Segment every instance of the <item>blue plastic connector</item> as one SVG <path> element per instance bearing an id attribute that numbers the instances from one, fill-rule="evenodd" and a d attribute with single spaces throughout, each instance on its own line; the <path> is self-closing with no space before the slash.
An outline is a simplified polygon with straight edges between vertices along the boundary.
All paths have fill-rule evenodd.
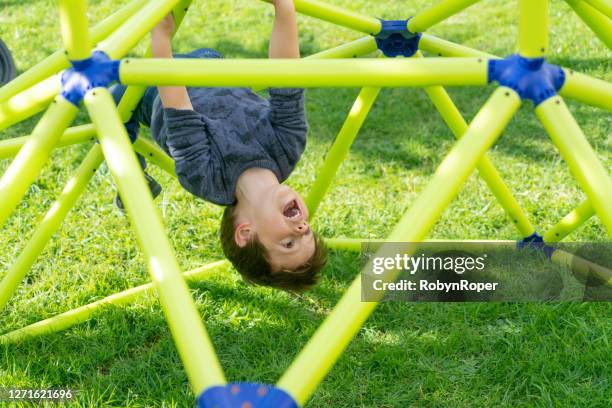
<path id="1" fill-rule="evenodd" d="M 298 408 L 298 404 L 295 401 L 287 392 L 269 385 L 253 383 L 231 383 L 224 386 L 216 386 L 208 388 L 198 397 L 197 404 L 197 408 L 242 408 L 246 407 L 253 408 Z"/>
<path id="2" fill-rule="evenodd" d="M 67 100 L 77 107 L 84 97 L 87 91 L 96 87 L 107 87 L 114 82 L 119 82 L 119 60 L 111 60 L 103 51 L 94 51 L 90 58 L 83 60 L 71 61 L 72 67 L 63 72 L 61 79 L 62 87 L 62 96 Z"/>
<path id="3" fill-rule="evenodd" d="M 529 249 L 542 250 L 549 259 L 551 258 L 555 250 L 556 249 L 544 243 L 543 237 L 536 232 L 533 233 L 533 234 L 517 242 L 517 249 Z"/>
<path id="4" fill-rule="evenodd" d="M 560 67 L 546 63 L 544 58 L 525 58 L 517 54 L 515 54 L 503 59 L 490 59 L 488 69 L 488 83 L 495 81 L 501 85 L 508 87 L 516 91 L 520 96 L 522 100 L 529 99 L 537 106 L 546 100 L 556 95 L 563 85 L 565 81 L 565 73 Z"/>
<path id="5" fill-rule="evenodd" d="M 378 47 L 386 57 L 396 57 L 401 55 L 405 57 L 412 57 L 418 50 L 419 42 L 421 37 L 421 33 L 413 33 L 409 31 L 407 26 L 409 20 L 386 20 L 380 19 L 382 24 L 381 31 L 374 36 Z"/>

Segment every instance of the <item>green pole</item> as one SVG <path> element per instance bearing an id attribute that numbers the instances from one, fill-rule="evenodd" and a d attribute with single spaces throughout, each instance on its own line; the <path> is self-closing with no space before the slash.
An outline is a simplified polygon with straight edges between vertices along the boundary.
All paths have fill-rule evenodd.
<path id="1" fill-rule="evenodd" d="M 564 68 L 565 76 L 565 80 L 563 85 L 559 92 L 561 96 L 580 101 L 589 105 L 612 111 L 612 83 L 599 79 L 568 69 Z"/>
<path id="2" fill-rule="evenodd" d="M 195 395 L 199 395 L 203 390 L 211 386 L 225 384 L 225 379 L 213 347 L 187 287 L 180 273 L 179 267 L 163 226 L 162 221 L 155 206 L 125 129 L 115 108 L 112 97 L 106 88 L 94 88 L 85 95 L 84 101 L 94 124 L 98 130 L 98 136 L 109 169 L 115 180 L 126 208 L 129 220 L 133 226 L 150 274 L 156 288 L 180 357 L 183 363 Z"/>
<path id="3" fill-rule="evenodd" d="M 561 97 L 557 96 L 548 99 L 537 107 L 535 111 L 550 137 L 559 150 L 561 155 L 568 165 L 579 185 L 583 188 L 595 211 L 608 231 L 608 235 L 612 238 L 612 181 L 606 170 L 601 163 Z"/>
<path id="4" fill-rule="evenodd" d="M 485 155 L 478 165 L 478 170 L 480 175 L 487 184 L 493 194 L 504 209 L 506 213 L 520 233 L 524 237 L 531 235 L 535 231 L 526 214 L 502 179 L 499 173 L 486 155 Z M 468 129 L 468 126 L 461 114 L 446 91 L 441 87 L 427 87 L 425 90 L 437 109 L 441 116 L 456 138 L 460 139 Z"/>
<path id="5" fill-rule="evenodd" d="M 377 50 L 377 45 L 375 39 L 370 36 L 366 36 L 339 46 L 313 54 L 304 58 L 305 59 L 321 59 L 344 58 L 354 58 L 369 54 Z"/>
<path id="6" fill-rule="evenodd" d="M 88 182 L 102 162 L 103 157 L 100 146 L 96 144 L 91 149 L 75 173 L 70 179 L 59 197 L 36 229 L 33 235 L 8 271 L 4 278 L 0 283 L 0 310 L 2 310 L 16 289 L 51 238 L 59 228 L 67 214 L 84 191 Z"/>
<path id="7" fill-rule="evenodd" d="M 609 82 L 594 78 L 567 68 L 562 68 L 565 72 L 565 81 L 563 86 L 559 91 L 559 95 L 579 101 L 593 106 L 598 107 L 612 111 L 612 86 Z M 500 57 L 444 40 L 423 33 L 419 46 L 420 49 L 437 56 L 452 57 L 478 57 L 492 59 L 499 59 Z"/>
<path id="8" fill-rule="evenodd" d="M 104 40 L 98 44 L 98 49 L 105 52 L 110 58 L 115 59 L 120 58 L 138 43 L 142 37 L 143 37 L 176 6 L 182 0 L 152 0 L 144 5 L 121 26 Z"/>
<path id="9" fill-rule="evenodd" d="M 596 264 L 569 252 L 557 249 L 552 254 L 551 261 L 557 264 L 568 268 L 586 278 L 590 276 L 594 275 L 601 279 L 606 286 L 612 288 L 612 270 L 600 265 Z"/>
<path id="10" fill-rule="evenodd" d="M 296 11 L 302 14 L 361 32 L 372 35 L 379 33 L 381 29 L 381 25 L 380 20 L 341 8 L 328 3 L 315 0 L 294 0 Z M 273 0 L 262 0 L 268 3 L 273 3 Z"/>
<path id="11" fill-rule="evenodd" d="M 355 138 L 363 124 L 366 117 L 374 103 L 380 91 L 380 88 L 363 88 L 360 92 L 350 111 L 348 116 L 326 157 L 324 162 L 317 172 L 317 176 L 306 200 L 307 207 L 312 218 L 318 208 L 322 199 L 329 188 L 339 167 L 346 157 Z"/>
<path id="12" fill-rule="evenodd" d="M 69 60 L 83 60 L 90 57 L 92 47 L 87 16 L 87 4 L 85 0 L 59 0 L 60 25 L 63 43 Z"/>
<path id="13" fill-rule="evenodd" d="M 59 92 L 61 88 L 60 75 L 55 75 L 17 94 L 0 104 L 0 131 L 14 124 L 26 119 L 47 108 L 52 100 Z"/>
<path id="14" fill-rule="evenodd" d="M 491 54 L 449 41 L 427 34 L 422 34 L 419 44 L 419 49 L 427 52 L 434 56 L 447 57 L 471 57 L 491 59 L 498 59 L 500 58 L 492 54 Z"/>
<path id="15" fill-rule="evenodd" d="M 472 172 L 484 154 L 496 140 L 520 105 L 520 98 L 511 88 L 499 87 L 474 119 L 467 132 L 456 144 L 438 168 L 431 181 L 410 209 L 402 218 L 388 238 L 392 242 L 404 242 L 408 243 L 421 242 Z M 363 302 L 361 298 L 361 275 L 358 275 L 337 305 L 278 382 L 278 387 L 288 392 L 298 404 L 304 405 L 317 386 L 332 366 L 353 337 L 376 306 L 377 302 Z M 368 272 L 367 266 L 362 272 Z"/>
<path id="16" fill-rule="evenodd" d="M 172 177 L 177 178 L 175 171 L 175 161 L 153 142 L 140 136 L 134 143 L 134 150 L 146 158 L 146 160 L 158 166 L 159 167 Z"/>
<path id="17" fill-rule="evenodd" d="M 605 15 L 610 19 L 612 19 L 612 1 L 608 0 L 585 0 L 583 1 L 587 3 L 594 8 Z"/>
<path id="18" fill-rule="evenodd" d="M 563 219 L 543 235 L 544 242 L 557 242 L 563 240 L 568 235 L 593 216 L 595 212 L 589 200 L 586 200 L 575 209 L 562 218 Z"/>
<path id="19" fill-rule="evenodd" d="M 45 334 L 56 333 L 88 320 L 93 314 L 110 305 L 119 306 L 131 303 L 137 299 L 146 295 L 152 295 L 156 292 L 154 283 L 150 282 L 149 283 L 132 288 L 106 297 L 97 301 L 60 314 L 5 334 L 0 336 L 0 344 L 7 344 Z M 212 263 L 182 274 L 187 283 L 200 281 L 213 272 L 229 269 L 229 262 L 225 260 Z"/>
<path id="20" fill-rule="evenodd" d="M 415 15 L 408 23 L 408 30 L 414 33 L 425 31 L 432 26 L 462 11 L 472 5 L 480 1 L 481 0 L 445 0 L 438 3 L 426 10 Z"/>
<path id="21" fill-rule="evenodd" d="M 612 20 L 584 1 L 578 0 L 565 0 L 568 4 L 576 13 L 579 17 L 595 34 L 609 49 L 612 49 Z"/>
<path id="22" fill-rule="evenodd" d="M 482 86 L 487 84 L 487 60 L 480 58 L 429 58 L 425 59 L 395 59 L 391 60 L 369 59 L 274 59 L 212 59 L 208 60 L 186 59 L 175 59 L 171 61 L 164 59 L 123 59 L 120 68 L 121 83 L 130 85 L 185 86 L 252 87 L 265 87 L 269 86 L 286 87 L 393 87 L 442 85 L 453 86 Z"/>
<path id="23" fill-rule="evenodd" d="M 520 55 L 526 58 L 539 58 L 547 55 L 549 47 L 549 29 L 548 18 L 549 0 L 519 0 L 519 6 L 520 10 L 519 14 L 518 35 L 518 47 Z"/>
<path id="24" fill-rule="evenodd" d="M 61 137 L 57 145 L 58 147 L 62 147 L 95 140 L 95 128 L 90 124 L 85 125 L 81 125 L 68 128 Z M 0 141 L 0 160 L 14 157 L 22 147 L 32 136 L 28 135 Z"/>
<path id="25" fill-rule="evenodd" d="M 47 161 L 51 151 L 58 142 L 64 131 L 73 120 L 78 110 L 75 106 L 59 95 L 38 123 L 29 139 L 19 152 L 0 180 L 0 229 L 4 224 L 9 216 L 23 197 L 30 185 L 38 175 Z"/>

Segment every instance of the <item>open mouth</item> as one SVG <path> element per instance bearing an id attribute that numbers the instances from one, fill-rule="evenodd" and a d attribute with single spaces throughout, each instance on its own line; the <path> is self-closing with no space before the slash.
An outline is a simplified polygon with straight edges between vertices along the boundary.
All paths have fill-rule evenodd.
<path id="1" fill-rule="evenodd" d="M 301 211 L 298 205 L 297 200 L 293 199 L 291 202 L 287 204 L 283 210 L 283 215 L 288 218 L 290 219 L 294 219 L 300 216 L 301 215 Z"/>

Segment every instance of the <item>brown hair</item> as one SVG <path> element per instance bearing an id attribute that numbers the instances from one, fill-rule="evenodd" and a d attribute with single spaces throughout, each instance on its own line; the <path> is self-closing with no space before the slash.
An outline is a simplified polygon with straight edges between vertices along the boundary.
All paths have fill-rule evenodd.
<path id="1" fill-rule="evenodd" d="M 313 232 L 315 243 L 315 250 L 311 258 L 304 264 L 292 270 L 273 271 L 268 259 L 267 250 L 255 236 L 243 247 L 238 246 L 235 240 L 234 213 L 234 206 L 225 207 L 221 223 L 220 238 L 224 254 L 246 281 L 253 284 L 269 286 L 291 292 L 301 292 L 309 289 L 318 282 L 320 271 L 326 263 L 327 250 L 322 240 Z"/>

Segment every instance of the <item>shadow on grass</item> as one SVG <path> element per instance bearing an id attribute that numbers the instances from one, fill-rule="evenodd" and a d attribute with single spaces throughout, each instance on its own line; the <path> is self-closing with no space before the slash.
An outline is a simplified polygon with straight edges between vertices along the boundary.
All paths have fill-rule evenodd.
<path id="1" fill-rule="evenodd" d="M 33 384 L 53 382 L 63 386 L 90 387 L 97 390 L 111 385 L 117 395 L 128 395 L 136 389 L 138 394 L 145 396 L 148 392 L 146 373 L 162 376 L 164 389 L 180 390 L 186 386 L 184 374 L 164 316 L 158 308 L 151 309 L 147 302 L 127 307 L 108 306 L 101 309 L 88 321 L 61 332 L 45 335 L 2 347 L 12 371 L 21 375 Z M 333 254 L 330 266 L 333 272 L 323 285 L 301 298 L 293 298 L 274 291 L 263 291 L 240 285 L 233 287 L 214 279 L 190 284 L 195 298 L 206 298 L 206 309 L 200 312 L 226 372 L 232 380 L 274 382 L 310 337 L 327 314 L 326 309 L 315 305 L 336 303 L 344 289 L 337 286 L 331 288 L 330 283 L 346 285 L 351 276 L 345 267 L 347 260 L 336 263 Z M 44 359 L 32 357 L 45 355 Z M 132 381 L 123 381 L 124 376 Z"/>

